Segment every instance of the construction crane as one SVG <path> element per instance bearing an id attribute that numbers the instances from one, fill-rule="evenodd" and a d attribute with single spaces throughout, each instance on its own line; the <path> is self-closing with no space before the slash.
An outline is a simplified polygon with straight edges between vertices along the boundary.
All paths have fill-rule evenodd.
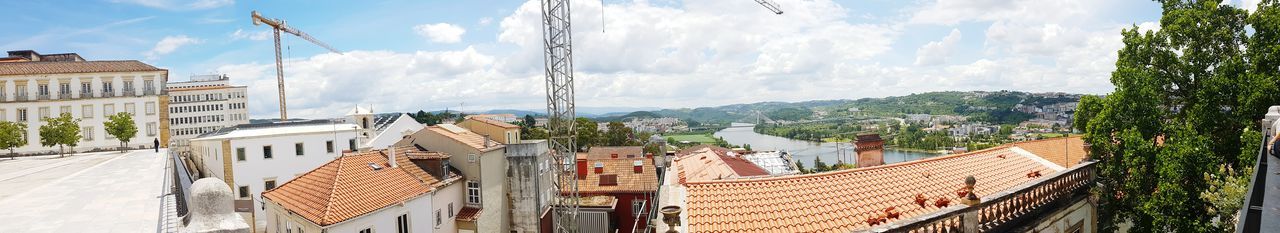
<path id="1" fill-rule="evenodd" d="M 553 172 L 553 193 L 557 194 L 553 201 L 553 227 L 555 232 L 578 232 L 577 217 L 580 198 L 576 180 L 577 167 L 575 166 L 577 150 L 575 124 L 574 82 L 573 71 L 570 0 L 541 0 L 541 7 L 543 23 L 544 56 L 546 82 L 546 101 L 549 120 L 547 126 L 550 138 L 549 142 L 553 160 L 562 167 L 560 172 Z M 755 0 L 760 4 L 776 14 L 784 13 L 777 4 L 767 0 Z"/>
<path id="2" fill-rule="evenodd" d="M 343 53 L 325 43 L 318 40 L 301 31 L 286 25 L 285 20 L 267 18 L 261 15 L 256 11 L 252 11 L 251 16 L 253 25 L 266 25 L 272 28 L 274 37 L 275 55 L 275 61 L 277 74 L 280 115 L 280 121 L 287 121 L 287 111 L 281 49 L 281 31 L 289 33 L 311 42 L 332 52 L 340 54 Z"/>

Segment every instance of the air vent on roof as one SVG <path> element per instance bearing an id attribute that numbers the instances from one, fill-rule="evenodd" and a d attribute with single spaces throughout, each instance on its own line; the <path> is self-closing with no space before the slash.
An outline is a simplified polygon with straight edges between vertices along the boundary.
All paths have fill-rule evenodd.
<path id="1" fill-rule="evenodd" d="M 374 163 L 371 162 L 367 164 L 374 170 L 378 170 L 382 169 L 382 167 Z"/>

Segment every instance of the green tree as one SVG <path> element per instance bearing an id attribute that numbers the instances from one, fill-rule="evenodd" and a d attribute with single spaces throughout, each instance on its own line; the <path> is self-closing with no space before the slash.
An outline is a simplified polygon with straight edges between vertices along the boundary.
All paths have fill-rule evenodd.
<path id="1" fill-rule="evenodd" d="M 1162 1 L 1163 13 L 1158 31 L 1141 31 L 1136 26 L 1121 32 L 1125 46 L 1121 49 L 1111 79 L 1116 91 L 1098 100 L 1082 100 L 1074 126 L 1085 131 L 1085 140 L 1091 144 L 1091 153 L 1099 162 L 1097 184 L 1094 191 L 1099 199 L 1099 229 L 1105 232 L 1117 231 L 1117 224 L 1128 222 L 1134 232 L 1222 232 L 1235 222 L 1233 218 L 1215 213 L 1223 207 L 1207 196 L 1232 195 L 1212 186 L 1215 181 L 1233 175 L 1226 171 L 1249 166 L 1253 156 L 1241 155 L 1241 151 L 1257 151 L 1257 146 L 1244 143 L 1243 133 L 1258 130 L 1256 122 L 1269 104 L 1276 103 L 1279 97 L 1277 67 L 1280 56 L 1280 26 L 1276 0 L 1267 0 L 1260 3 L 1254 14 L 1214 1 Z M 1255 31 L 1251 36 L 1245 30 L 1251 26 Z"/>
<path id="2" fill-rule="evenodd" d="M 833 169 L 825 163 L 819 158 L 821 157 L 816 157 L 814 163 L 814 167 L 812 171 L 814 173 L 830 171 Z"/>
<path id="3" fill-rule="evenodd" d="M 39 127 L 40 143 L 44 146 L 58 146 L 60 158 L 65 155 L 65 147 L 75 147 L 81 138 L 80 132 L 79 119 L 72 118 L 71 114 L 64 112 L 59 117 L 53 118 L 44 118 L 45 124 Z"/>
<path id="4" fill-rule="evenodd" d="M 604 134 L 604 144 L 607 146 L 626 146 L 631 144 L 632 128 L 626 127 L 623 123 L 614 121 L 616 122 L 609 122 L 607 125 L 607 130 Z"/>
<path id="5" fill-rule="evenodd" d="M 526 127 L 535 127 L 536 125 L 536 118 L 535 118 L 531 115 L 526 114 L 523 118 L 523 122 Z"/>
<path id="6" fill-rule="evenodd" d="M 522 133 L 521 135 L 522 139 L 528 140 L 541 139 L 548 139 L 548 134 L 546 130 L 547 129 L 541 128 L 530 128 L 527 133 Z"/>
<path id="7" fill-rule="evenodd" d="M 124 112 L 120 112 L 113 115 L 108 116 L 108 121 L 104 122 L 104 128 L 107 134 L 111 135 L 121 142 L 120 150 L 123 151 L 125 147 L 133 137 L 135 137 L 137 133 L 137 128 L 131 114 Z"/>
<path id="8" fill-rule="evenodd" d="M 26 134 L 27 128 L 26 123 L 18 122 L 0 121 L 0 150 L 9 150 L 11 159 L 16 158 L 13 150 L 28 143 Z"/>
<path id="9" fill-rule="evenodd" d="M 811 173 L 810 171 L 806 170 L 806 169 L 801 161 L 796 161 L 795 164 L 797 171 L 798 171 L 802 174 L 806 174 Z"/>
<path id="10" fill-rule="evenodd" d="M 576 132 L 576 143 L 579 151 L 584 151 L 592 146 L 597 145 L 600 140 L 600 133 L 596 122 L 584 117 L 579 117 L 575 119 L 574 125 Z"/>

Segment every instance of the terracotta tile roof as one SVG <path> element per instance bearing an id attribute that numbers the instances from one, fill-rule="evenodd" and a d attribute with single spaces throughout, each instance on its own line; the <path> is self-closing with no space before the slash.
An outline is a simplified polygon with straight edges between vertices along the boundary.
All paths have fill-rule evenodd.
<path id="1" fill-rule="evenodd" d="M 618 159 L 631 159 L 644 157 L 643 146 L 597 146 L 589 148 L 587 155 L 587 159 L 595 160 L 598 159 L 611 159 L 614 154 L 616 154 Z M 629 154 L 632 158 L 627 158 Z"/>
<path id="2" fill-rule="evenodd" d="M 455 221 L 474 222 L 476 221 L 482 212 L 483 211 L 479 208 L 468 206 L 464 206 L 460 211 L 456 217 Z"/>
<path id="3" fill-rule="evenodd" d="M 580 194 L 584 195 L 622 193 L 634 193 L 655 192 L 658 187 L 658 178 L 656 173 L 656 169 L 651 158 L 637 158 L 633 159 L 613 159 L 591 160 L 587 160 L 587 178 L 577 180 Z M 601 184 L 601 177 L 608 175 L 615 175 L 616 185 Z M 642 169 L 640 173 L 636 173 L 634 169 L 634 162 L 641 161 L 642 165 Z M 595 165 L 598 163 L 603 165 L 603 170 L 600 174 L 595 173 Z"/>
<path id="4" fill-rule="evenodd" d="M 439 134 L 474 148 L 483 152 L 491 151 L 505 147 L 505 145 L 491 139 L 488 139 L 489 143 L 489 147 L 485 147 L 486 138 L 482 135 L 454 126 L 458 129 L 448 129 L 440 125 L 435 125 L 424 128 L 429 131 Z M 462 131 L 455 131 L 460 129 Z"/>
<path id="5" fill-rule="evenodd" d="M 88 61 L 66 62 L 6 62 L 0 63 L 0 76 L 9 75 L 53 74 L 76 73 L 119 72 L 161 71 L 168 71 L 134 60 L 123 60 L 121 61 Z"/>
<path id="6" fill-rule="evenodd" d="M 464 118 L 467 120 L 471 120 L 491 125 L 502 128 L 509 129 L 519 129 L 520 127 L 516 125 L 505 122 L 499 121 L 491 118 L 487 115 L 480 115 L 478 116 L 468 116 Z"/>
<path id="7" fill-rule="evenodd" d="M 1038 140 L 1015 143 L 1014 145 L 1027 151 L 1040 156 L 1049 161 L 1064 167 L 1070 167 L 1086 159 L 1087 157 L 1087 152 L 1083 147 L 1084 142 L 1080 136 L 1073 136 L 1064 140 L 1060 138 Z"/>
<path id="8" fill-rule="evenodd" d="M 1040 178 L 1028 178 L 1027 174 L 1036 170 L 1044 176 L 1056 173 L 1045 160 L 1018 153 L 1012 149 L 1015 145 L 1006 145 L 981 151 L 882 166 L 803 175 L 711 181 L 691 181 L 685 184 L 687 194 L 686 204 L 689 232 L 844 232 L 869 229 L 866 219 L 881 214 L 886 208 L 893 207 L 900 215 L 897 220 L 910 218 L 940 210 L 934 205 L 934 200 L 946 198 L 951 200 L 951 205 L 959 204 L 955 191 L 963 186 L 963 179 L 971 174 L 978 180 L 975 193 L 979 196 L 991 195 Z M 917 205 L 914 198 L 921 194 L 928 199 L 924 207 Z M 1051 157 L 1055 155 L 1047 154 L 1038 156 Z"/>
<path id="9" fill-rule="evenodd" d="M 769 176 L 768 171 L 762 168 L 746 159 L 718 152 L 713 148 L 709 148 L 700 149 L 684 155 L 677 157 L 673 162 L 681 182 L 706 181 L 725 179 L 732 179 L 757 176 Z"/>
<path id="10" fill-rule="evenodd" d="M 460 178 L 455 174 L 451 174 L 447 181 L 440 181 L 412 163 L 410 158 L 398 155 L 401 151 L 413 153 L 413 147 L 401 147 L 397 149 L 397 167 L 391 167 L 387 158 L 389 151 L 385 150 L 346 154 L 335 159 L 276 188 L 262 193 L 263 197 L 272 201 L 314 223 L 325 226 L 341 222 L 427 193 L 439 186 Z M 371 164 L 379 167 L 376 171 Z"/>

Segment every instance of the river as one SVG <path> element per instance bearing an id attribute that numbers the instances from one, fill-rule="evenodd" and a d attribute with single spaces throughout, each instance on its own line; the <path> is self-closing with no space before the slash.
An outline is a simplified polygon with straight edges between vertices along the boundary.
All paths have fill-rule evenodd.
<path id="1" fill-rule="evenodd" d="M 785 138 L 776 136 L 760 134 L 753 131 L 752 124 L 734 123 L 732 127 L 715 132 L 714 136 L 721 137 L 730 144 L 739 145 L 750 144 L 753 150 L 763 151 L 774 150 L 786 151 L 792 155 L 794 159 L 801 162 L 807 167 L 812 167 L 815 158 L 820 157 L 824 163 L 831 165 L 840 160 L 837 152 L 837 143 L 823 143 Z M 888 149 L 884 150 L 884 162 L 888 164 L 909 161 L 938 156 L 937 154 Z M 839 148 L 847 159 L 857 159 L 850 143 L 840 143 Z"/>

